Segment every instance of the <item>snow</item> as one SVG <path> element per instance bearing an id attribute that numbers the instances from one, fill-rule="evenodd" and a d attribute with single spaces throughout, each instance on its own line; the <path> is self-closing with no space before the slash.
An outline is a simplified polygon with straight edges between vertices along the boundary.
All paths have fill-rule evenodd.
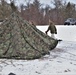
<path id="1" fill-rule="evenodd" d="M 66 26 L 62 25 L 58 26 L 60 25 L 56 25 L 57 30 L 57 34 L 55 35 L 57 39 L 58 38 L 66 41 L 76 41 L 76 34 L 75 36 L 76 32 L 76 26 L 74 25 L 67 26 L 66 24 Z M 37 28 L 41 30 L 41 31 L 45 33 L 46 29 L 47 31 L 48 26 L 49 25 L 45 26 L 37 26 Z M 49 36 L 51 36 L 50 31 L 48 33 Z"/>
<path id="2" fill-rule="evenodd" d="M 70 41 L 70 37 L 72 37 L 72 35 L 76 35 L 72 33 L 73 30 L 75 31 L 73 28 L 75 28 L 76 29 L 75 26 L 72 28 L 73 29 L 72 31 L 69 31 L 71 29 L 71 27 L 70 28 L 67 26 L 65 27 L 65 26 L 61 26 L 61 29 L 60 26 L 57 27 L 57 30 L 59 28 L 62 32 L 60 33 L 59 30 L 58 30 L 58 34 L 56 35 L 58 39 L 60 37 L 60 39 L 62 39 L 63 41 L 59 42 L 59 44 L 57 46 L 54 50 L 50 51 L 50 55 L 46 55 L 43 57 L 39 59 L 35 59 L 35 60 L 14 60 L 14 59 L 9 59 L 7 60 L 7 59 L 0 59 L 0 75 L 7 75 L 12 72 L 12 73 L 15 73 L 16 75 L 76 75 L 76 42 L 75 42 L 75 39 L 74 39 L 75 37 L 71 38 L 72 40 Z M 70 34 L 70 37 L 68 39 L 65 37 L 63 38 L 63 36 L 61 36 L 61 37 L 57 35 L 60 35 L 61 34 L 62 35 L 61 33 L 63 33 L 63 30 L 65 31 L 65 30 L 67 30 L 66 35 L 65 36 L 67 35 L 68 37 L 69 35 L 67 35 L 67 33 Z M 42 27 L 40 26 L 40 27 L 38 27 L 40 30 L 43 30 L 44 33 L 47 28 L 47 26 Z M 66 29 L 69 29 L 69 30 Z M 41 29 L 41 28 L 43 28 Z M 71 32 L 71 34 L 70 33 Z M 65 30 L 64 29 L 65 29 Z M 50 33 L 49 33 L 50 34 Z M 63 35 L 64 35 L 64 34 Z M 64 40 L 65 39 L 65 40 Z"/>

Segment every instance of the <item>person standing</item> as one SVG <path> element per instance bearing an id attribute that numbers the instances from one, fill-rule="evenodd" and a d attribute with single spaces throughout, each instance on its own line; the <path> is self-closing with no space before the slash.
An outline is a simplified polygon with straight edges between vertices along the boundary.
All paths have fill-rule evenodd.
<path id="1" fill-rule="evenodd" d="M 57 30 L 55 25 L 54 24 L 50 19 L 49 22 L 49 26 L 47 30 L 44 32 L 47 34 L 49 30 L 51 34 L 52 39 L 53 38 L 56 39 L 54 34 L 57 34 Z"/>

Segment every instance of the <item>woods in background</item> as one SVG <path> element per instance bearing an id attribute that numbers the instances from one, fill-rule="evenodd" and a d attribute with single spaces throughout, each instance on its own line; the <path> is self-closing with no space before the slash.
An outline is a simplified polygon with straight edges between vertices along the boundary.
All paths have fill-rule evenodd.
<path id="1" fill-rule="evenodd" d="M 51 0 L 50 1 L 50 5 L 45 5 L 40 3 L 40 0 L 34 0 L 32 3 L 31 0 L 25 0 L 24 4 L 20 4 L 20 5 L 16 7 L 21 9 L 16 9 L 20 11 L 19 12 L 24 19 L 28 21 L 31 21 L 38 25 L 44 25 L 48 24 L 48 20 L 51 19 L 54 23 L 59 25 L 60 24 L 64 24 L 64 21 L 68 18 L 76 18 L 76 6 L 75 8 L 76 5 L 72 3 L 68 2 L 68 3 L 64 0 L 53 0 L 51 3 Z M 0 0 L 0 19 L 3 19 L 9 16 L 11 13 L 10 2 L 9 4 L 5 1 L 7 0 Z M 16 5 L 16 0 L 14 2 Z M 51 6 L 52 5 L 54 6 Z"/>

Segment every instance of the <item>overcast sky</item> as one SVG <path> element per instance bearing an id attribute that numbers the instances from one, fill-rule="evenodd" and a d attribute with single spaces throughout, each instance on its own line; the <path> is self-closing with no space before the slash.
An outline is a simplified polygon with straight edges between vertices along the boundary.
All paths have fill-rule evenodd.
<path id="1" fill-rule="evenodd" d="M 52 0 L 40 0 L 40 2 L 46 4 L 50 4 Z M 76 5 L 76 0 L 66 0 L 64 1 L 75 3 Z"/>
<path id="2" fill-rule="evenodd" d="M 52 0 L 40 0 L 40 2 L 46 4 L 50 4 Z M 76 0 L 66 0 L 64 1 L 75 3 L 76 5 Z M 21 2 L 25 0 L 17 0 Z M 31 1 L 32 1 L 33 0 L 31 0 Z"/>
<path id="3" fill-rule="evenodd" d="M 40 0 L 40 3 L 45 4 L 49 4 L 50 5 L 52 0 Z M 24 1 L 28 1 L 28 0 L 16 0 L 18 1 L 17 5 L 19 5 L 21 2 L 23 5 Z M 76 0 L 66 0 L 64 1 L 70 2 L 76 4 Z M 9 2 L 11 0 L 6 0 Z M 30 0 L 29 1 L 33 1 L 34 0 Z"/>

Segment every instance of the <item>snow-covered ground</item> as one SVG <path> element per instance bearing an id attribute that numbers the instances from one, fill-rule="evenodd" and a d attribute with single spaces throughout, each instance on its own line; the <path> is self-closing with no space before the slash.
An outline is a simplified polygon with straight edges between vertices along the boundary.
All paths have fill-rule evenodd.
<path id="1" fill-rule="evenodd" d="M 58 26 L 60 25 L 56 25 L 57 30 L 57 34 L 56 35 L 55 34 L 56 38 L 61 39 L 67 41 L 76 41 L 76 26 L 74 25 L 69 25 L 71 26 L 65 25 L 67 26 L 62 25 Z M 49 25 L 45 26 L 37 26 L 37 28 L 41 30 L 41 31 L 45 33 L 46 29 L 47 31 L 48 26 Z M 48 33 L 49 36 L 51 36 L 50 31 Z"/>
<path id="2" fill-rule="evenodd" d="M 62 35 L 61 38 L 60 36 L 58 37 L 58 35 L 59 35 L 61 34 L 58 29 L 58 31 L 57 38 L 58 38 L 60 37 L 61 39 L 64 40 L 60 42 L 54 50 L 50 51 L 50 55 L 46 55 L 43 57 L 39 59 L 31 60 L 14 60 L 10 59 L 12 60 L 8 59 L 9 60 L 5 59 L 0 59 L 0 75 L 8 75 L 10 72 L 15 74 L 18 75 L 76 75 L 76 42 L 74 40 L 75 40 L 74 37 L 72 39 L 71 37 L 72 41 L 71 39 L 70 41 L 70 37 L 69 37 L 67 42 L 67 38 L 68 36 L 71 36 L 72 37 L 73 33 L 70 33 L 72 34 L 69 33 L 73 30 L 69 31 L 71 28 L 70 29 L 69 28 L 69 26 L 67 29 L 68 29 L 66 33 L 65 32 L 66 28 L 67 26 L 65 27 L 62 26 L 61 28 L 59 27 L 63 33 L 63 29 L 64 31 L 65 36 L 67 36 L 67 37 L 63 38 Z M 45 30 L 43 32 L 48 28 L 42 27 L 37 27 L 41 30 Z M 71 34 L 70 35 L 69 35 L 67 34 Z M 75 33 L 74 35 L 76 35 Z"/>

